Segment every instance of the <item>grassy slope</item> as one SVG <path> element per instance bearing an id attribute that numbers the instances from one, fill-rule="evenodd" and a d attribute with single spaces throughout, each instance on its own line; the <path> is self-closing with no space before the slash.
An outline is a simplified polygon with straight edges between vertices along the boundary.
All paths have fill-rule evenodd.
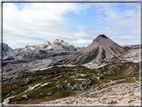
<path id="1" fill-rule="evenodd" d="M 22 77 L 26 79 L 26 78 L 30 78 L 28 84 L 26 85 L 25 81 L 15 81 L 17 82 L 3 84 L 3 93 L 2 91 L 3 96 L 3 100 L 8 97 L 13 95 L 16 93 L 16 97 L 12 98 L 10 101 L 11 103 L 16 102 L 21 104 L 23 103 L 27 104 L 32 103 L 32 104 L 39 103 L 45 101 L 56 100 L 54 99 L 62 98 L 70 96 L 75 95 L 79 92 L 77 91 L 83 91 L 81 90 L 76 90 L 72 91 L 67 89 L 65 86 L 70 82 L 72 87 L 73 86 L 77 83 L 81 83 L 82 81 L 72 79 L 74 78 L 69 78 L 74 75 L 76 79 L 86 79 L 93 78 L 93 76 L 97 76 L 98 73 L 102 74 L 104 78 L 99 81 L 97 79 L 93 79 L 95 80 L 90 84 L 93 85 L 100 84 L 109 82 L 111 80 L 116 80 L 126 78 L 131 78 L 127 81 L 124 82 L 134 82 L 136 81 L 132 78 L 134 77 L 138 80 L 139 75 L 138 71 L 139 67 L 139 63 L 135 64 L 130 62 L 126 62 L 124 63 L 114 63 L 110 66 L 111 65 L 107 65 L 104 67 L 100 68 L 96 70 L 89 69 L 85 67 L 80 66 L 70 67 L 59 67 L 55 66 L 52 68 L 45 70 L 41 71 L 37 71 L 34 73 L 26 72 L 22 73 Z M 25 94 L 21 92 L 23 92 L 28 89 L 29 86 L 32 86 L 39 83 L 48 83 L 46 82 L 51 82 L 51 83 L 47 85 L 27 93 L 28 99 L 21 97 Z M 57 86 L 57 82 L 58 80 L 58 84 L 64 88 L 63 90 L 58 90 Z M 87 77 L 76 76 L 78 75 L 76 74 L 87 74 Z M 48 96 L 46 94 L 52 91 L 54 94 L 50 96 Z M 52 72 L 55 71 L 58 73 L 54 74 L 47 74 Z M 58 76 L 59 76 L 61 75 L 63 76 L 57 79 L 53 79 Z M 110 70 L 114 72 L 113 73 L 109 73 Z M 65 80 L 68 82 L 67 84 L 66 82 L 65 84 Z M 127 73 L 131 72 L 131 74 L 129 74 Z"/>

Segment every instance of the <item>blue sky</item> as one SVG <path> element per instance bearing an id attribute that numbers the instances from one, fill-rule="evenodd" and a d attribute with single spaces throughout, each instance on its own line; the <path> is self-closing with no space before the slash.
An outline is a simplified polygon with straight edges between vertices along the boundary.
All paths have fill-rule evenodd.
<path id="1" fill-rule="evenodd" d="M 17 48 L 23 48 L 27 45 L 38 45 L 48 41 L 51 43 L 58 38 L 62 39 L 72 45 L 77 46 L 85 46 L 89 45 L 92 41 L 94 39 L 100 34 L 104 34 L 114 41 L 120 45 L 132 45 L 140 43 L 140 4 L 138 3 L 4 3 L 3 6 L 3 42 L 7 44 L 14 49 Z"/>

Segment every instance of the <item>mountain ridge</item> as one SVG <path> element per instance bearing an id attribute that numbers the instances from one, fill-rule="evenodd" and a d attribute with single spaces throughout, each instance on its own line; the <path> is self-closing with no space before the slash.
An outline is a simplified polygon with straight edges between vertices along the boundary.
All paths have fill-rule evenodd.
<path id="1" fill-rule="evenodd" d="M 26 45 L 25 48 L 17 48 L 13 50 L 11 49 L 13 48 L 10 48 L 7 44 L 3 45 L 3 50 L 6 50 L 7 48 L 12 51 L 9 52 L 10 51 L 4 51 L 3 58 L 7 60 L 23 59 L 27 58 L 25 59 L 30 58 L 46 58 L 54 56 L 61 55 L 73 54 L 75 52 L 79 51 L 85 47 L 79 47 L 79 48 L 69 44 L 69 43 L 63 41 L 65 40 L 60 39 L 56 39 L 52 44 L 48 41 L 47 41 L 40 45 Z M 9 47 L 6 47 L 7 46 Z"/>

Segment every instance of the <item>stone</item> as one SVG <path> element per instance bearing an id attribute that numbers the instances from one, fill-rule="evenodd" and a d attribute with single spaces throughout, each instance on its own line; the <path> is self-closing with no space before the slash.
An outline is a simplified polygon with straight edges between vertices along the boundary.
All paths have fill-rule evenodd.
<path id="1" fill-rule="evenodd" d="M 23 95 L 22 97 L 28 99 L 27 95 Z"/>
<path id="2" fill-rule="evenodd" d="M 56 71 L 51 71 L 53 72 L 49 72 L 48 75 L 58 74 L 57 73 Z"/>
<path id="3" fill-rule="evenodd" d="M 77 90 L 80 89 L 79 84 L 80 83 L 76 83 L 73 88 L 75 89 L 73 90 Z"/>
<path id="4" fill-rule="evenodd" d="M 83 77 L 87 77 L 87 74 L 79 74 L 79 76 Z"/>
<path id="5" fill-rule="evenodd" d="M 54 94 L 52 91 L 48 93 L 47 92 L 47 96 L 50 96 Z"/>

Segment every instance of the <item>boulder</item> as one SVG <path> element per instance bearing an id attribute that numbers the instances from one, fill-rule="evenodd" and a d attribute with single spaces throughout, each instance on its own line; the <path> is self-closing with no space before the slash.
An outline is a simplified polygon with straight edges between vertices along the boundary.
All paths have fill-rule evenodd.
<path id="1" fill-rule="evenodd" d="M 79 76 L 83 77 L 87 77 L 87 74 L 79 74 Z"/>
<path id="2" fill-rule="evenodd" d="M 80 88 L 79 83 L 76 83 L 73 88 L 75 90 L 81 89 Z"/>
<path id="3" fill-rule="evenodd" d="M 51 96 L 51 95 L 55 94 L 55 93 L 51 91 L 52 92 L 47 93 L 47 96 Z"/>
<path id="4" fill-rule="evenodd" d="M 56 71 L 51 71 L 53 72 L 49 72 L 48 75 L 58 74 L 57 73 Z"/>
<path id="5" fill-rule="evenodd" d="M 110 75 L 116 75 L 116 74 L 113 70 L 109 70 L 108 73 Z"/>

